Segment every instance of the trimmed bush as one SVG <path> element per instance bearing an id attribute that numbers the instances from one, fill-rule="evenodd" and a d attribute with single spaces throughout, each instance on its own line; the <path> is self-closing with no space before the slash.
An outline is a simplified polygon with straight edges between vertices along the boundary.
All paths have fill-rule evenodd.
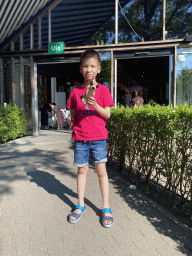
<path id="1" fill-rule="evenodd" d="M 4 143 L 10 140 L 14 140 L 15 139 L 23 136 L 26 135 L 26 121 L 25 119 L 23 110 L 19 108 L 15 105 L 13 106 L 10 104 L 8 104 L 7 107 L 0 107 L 0 143 Z"/>
<path id="2" fill-rule="evenodd" d="M 161 180 L 164 184 L 164 189 L 169 192 L 172 197 L 173 206 L 175 203 L 175 199 L 177 194 L 181 195 L 182 205 L 186 200 L 190 200 L 191 204 L 191 215 L 192 211 L 192 184 L 191 180 L 192 170 L 192 112 L 192 105 L 190 108 L 186 103 L 181 106 L 177 106 L 174 108 L 170 106 L 166 107 L 155 104 L 154 106 L 150 105 L 142 106 L 138 108 L 119 107 L 111 110 L 111 118 L 107 122 L 107 128 L 109 133 L 108 138 L 108 154 L 110 158 L 120 163 L 120 172 L 124 172 L 125 166 L 129 166 L 129 169 L 137 173 L 137 181 L 142 177 L 146 177 L 146 188 L 148 189 L 152 180 L 158 182 Z"/>

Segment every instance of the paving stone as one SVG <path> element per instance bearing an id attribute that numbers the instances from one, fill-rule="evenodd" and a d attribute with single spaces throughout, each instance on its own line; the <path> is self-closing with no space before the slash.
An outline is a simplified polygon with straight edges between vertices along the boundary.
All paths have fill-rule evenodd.
<path id="1" fill-rule="evenodd" d="M 86 196 L 85 200 L 87 211 L 76 224 L 70 224 L 67 219 L 68 215 L 78 202 L 76 181 L 77 169 L 73 164 L 73 152 L 71 146 L 71 134 L 64 131 L 60 133 L 53 131 L 41 131 L 39 137 L 28 136 L 4 145 L 0 145 L 1 154 L 0 179 L 6 176 L 7 180 L 3 180 L 0 184 L 4 189 L 0 195 L 0 256 L 15 256 L 19 255 L 26 256 L 83 256 L 125 256 L 123 255 L 142 256 L 192 255 L 192 236 L 183 230 L 174 221 L 167 218 L 166 213 L 162 213 L 159 209 L 137 190 L 132 191 L 119 178 L 110 176 L 110 204 L 115 221 L 112 228 L 103 228 L 101 221 L 101 215 L 102 199 L 97 175 L 90 166 L 87 177 Z"/>
<path id="2" fill-rule="evenodd" d="M 83 256 L 81 255 L 86 256 L 106 256 L 106 255 L 102 249 L 100 248 L 94 248 L 93 250 L 89 249 L 88 251 L 84 250 L 82 255 L 82 252 L 79 252 L 72 255 L 74 256 Z"/>
<path id="3" fill-rule="evenodd" d="M 166 245 L 168 246 L 162 246 L 162 247 L 157 249 L 157 252 L 161 254 L 160 255 L 164 256 L 169 255 L 179 256 L 183 255 L 190 256 L 192 255 L 192 252 L 187 250 L 185 247 L 181 246 L 176 246 L 178 247 L 172 246 Z"/>
<path id="4" fill-rule="evenodd" d="M 130 255 L 134 254 L 133 255 L 138 252 L 139 252 L 139 251 L 133 243 L 129 242 L 125 243 L 119 244 L 117 244 L 106 247 L 103 247 L 104 253 L 105 251 L 106 256 L 125 256 Z"/>

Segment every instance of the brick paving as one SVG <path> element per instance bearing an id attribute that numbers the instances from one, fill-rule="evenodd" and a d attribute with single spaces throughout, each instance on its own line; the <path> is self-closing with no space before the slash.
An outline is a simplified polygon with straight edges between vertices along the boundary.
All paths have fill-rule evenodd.
<path id="1" fill-rule="evenodd" d="M 38 137 L 27 136 L 0 146 L 0 256 L 14 256 L 18 255 L 27 256 L 123 256 L 131 255 L 136 256 L 176 255 L 174 256 L 192 255 L 192 231 L 136 189 L 131 191 L 128 184 L 116 176 L 113 172 L 109 171 L 110 185 L 110 202 L 115 222 L 113 228 L 107 229 L 101 226 L 101 208 L 102 204 L 97 175 L 91 166 L 87 175 L 86 198 L 85 202 L 87 210 L 79 222 L 75 224 L 71 224 L 67 221 L 67 217 L 77 202 L 76 183 L 76 168 L 73 164 L 73 153 L 71 137 L 71 132 L 67 130 L 61 131 L 41 131 Z"/>

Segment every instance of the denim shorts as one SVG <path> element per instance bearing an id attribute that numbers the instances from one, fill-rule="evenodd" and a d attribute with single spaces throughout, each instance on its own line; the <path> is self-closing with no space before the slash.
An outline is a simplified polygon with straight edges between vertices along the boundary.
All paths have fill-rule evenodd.
<path id="1" fill-rule="evenodd" d="M 99 140 L 97 141 L 75 141 L 74 146 L 74 165 L 78 167 L 82 167 L 88 165 L 90 155 L 94 164 L 107 162 L 106 142 L 106 140 Z"/>

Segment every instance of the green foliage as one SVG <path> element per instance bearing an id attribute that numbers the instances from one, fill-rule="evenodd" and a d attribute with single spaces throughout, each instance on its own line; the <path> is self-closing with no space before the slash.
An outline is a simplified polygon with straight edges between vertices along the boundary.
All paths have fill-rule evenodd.
<path id="1" fill-rule="evenodd" d="M 163 7 L 163 0 L 136 0 L 129 2 L 128 6 L 123 9 L 124 16 L 120 8 L 119 9 L 119 16 L 118 20 L 119 28 L 119 43 L 124 43 L 138 41 L 143 37 L 145 41 L 154 41 L 162 39 L 162 31 L 163 17 L 162 13 Z M 180 38 L 184 38 L 187 33 L 192 34 L 192 29 L 191 22 L 192 14 L 191 10 L 192 4 L 191 0 L 166 0 L 166 30 L 167 32 L 166 39 Z M 115 22 L 115 18 L 113 17 L 105 23 L 93 36 L 87 43 L 94 44 L 98 44 L 94 42 L 99 42 L 104 41 L 104 43 L 111 41 L 112 38 L 114 44 Z M 139 40 L 138 35 L 140 38 Z"/>
<path id="2" fill-rule="evenodd" d="M 192 161 L 191 157 L 192 149 L 192 107 L 189 107 L 186 103 L 182 105 L 174 108 L 170 106 L 166 107 L 157 104 L 153 105 L 140 106 L 139 108 L 119 107 L 111 110 L 111 118 L 107 122 L 107 128 L 109 133 L 108 138 L 108 155 L 114 160 L 119 162 L 122 169 L 119 171 L 123 171 L 126 163 L 131 169 L 137 173 L 138 181 L 140 177 L 146 177 L 146 184 L 148 188 L 150 183 L 153 180 L 157 181 L 161 178 L 164 182 L 165 190 L 172 194 L 173 204 L 175 203 L 175 198 L 178 193 L 181 197 L 184 204 L 185 198 L 190 199 L 192 194 L 191 188 Z"/>
<path id="3" fill-rule="evenodd" d="M 24 136 L 26 133 L 26 122 L 23 111 L 16 106 L 17 105 L 13 106 L 10 104 L 8 104 L 7 107 L 3 108 L 2 106 L 0 109 L 0 143 L 4 143 L 10 140 L 16 139 L 16 138 Z"/>
<path id="4" fill-rule="evenodd" d="M 190 106 L 192 103 L 192 98 L 190 94 L 191 94 L 192 88 L 192 70 L 185 67 L 180 72 L 177 77 L 177 82 L 176 80 L 177 85 L 178 95 L 181 101 L 181 102 L 186 101 Z"/>
<path id="5" fill-rule="evenodd" d="M 99 75 L 98 76 L 97 81 L 102 84 L 106 82 L 109 84 L 111 83 L 111 60 L 104 60 L 106 61 L 102 61 L 101 64 L 101 71 Z"/>

